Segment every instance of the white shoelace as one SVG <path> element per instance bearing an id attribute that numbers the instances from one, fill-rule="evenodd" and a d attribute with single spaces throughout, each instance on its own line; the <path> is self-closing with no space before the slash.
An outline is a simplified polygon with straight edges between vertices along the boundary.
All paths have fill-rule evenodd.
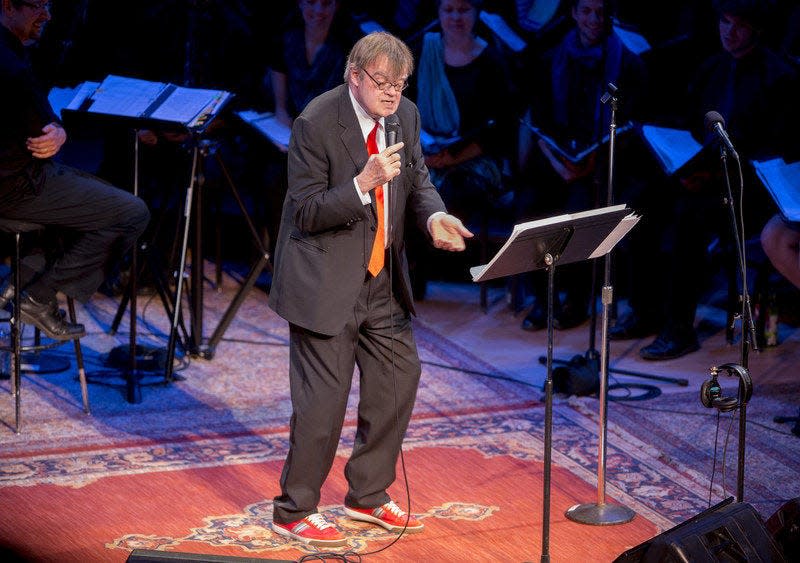
<path id="1" fill-rule="evenodd" d="M 321 513 L 315 513 L 306 517 L 307 521 L 315 527 L 321 530 L 324 529 L 333 527 L 325 518 Z"/>
<path id="2" fill-rule="evenodd" d="M 383 508 L 389 511 L 399 518 L 406 518 L 406 513 L 392 500 L 385 504 Z"/>

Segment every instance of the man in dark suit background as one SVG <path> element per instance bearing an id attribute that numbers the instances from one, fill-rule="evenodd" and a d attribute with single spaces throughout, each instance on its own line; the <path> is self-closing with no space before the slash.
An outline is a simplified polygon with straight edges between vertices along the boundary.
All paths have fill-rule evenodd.
<path id="1" fill-rule="evenodd" d="M 29 49 L 39 41 L 50 19 L 51 2 L 45 0 L 1 0 L 0 5 L 0 165 L 0 215 L 3 219 L 41 224 L 63 241 L 63 245 L 48 241 L 42 253 L 26 253 L 20 268 L 21 286 L 20 314 L 23 322 L 33 324 L 49 337 L 58 340 L 67 340 L 85 335 L 83 324 L 68 322 L 59 311 L 57 293 L 61 292 L 85 303 L 90 299 L 112 267 L 144 231 L 151 215 L 143 200 L 84 171 L 68 166 L 61 161 L 62 148 L 67 141 L 67 133 L 48 101 L 47 93 L 31 61 Z M 6 307 L 15 295 L 10 276 L 0 293 L 0 308 Z"/>
<path id="2" fill-rule="evenodd" d="M 407 215 L 429 236 L 436 248 L 458 252 L 465 248 L 464 238 L 473 236 L 458 219 L 449 214 L 429 178 L 419 141 L 420 117 L 416 106 L 401 94 L 414 67 L 409 47 L 389 33 L 376 32 L 359 39 L 348 56 L 343 84 L 313 99 L 293 124 L 288 157 L 288 184 L 275 256 L 275 269 L 269 305 L 290 323 L 290 380 L 293 411 L 290 424 L 290 447 L 281 477 L 281 495 L 274 499 L 274 530 L 280 534 L 313 545 L 344 545 L 345 537 L 317 511 L 321 487 L 329 472 L 336 453 L 355 365 L 360 369 L 360 393 L 355 444 L 344 471 L 349 485 L 344 512 L 351 518 L 374 523 L 392 531 L 420 531 L 423 525 L 392 502 L 386 490 L 395 479 L 395 467 L 414 404 L 421 368 L 409 318 L 414 311 L 403 238 Z M 396 132 L 396 143 L 385 147 L 387 126 Z"/>

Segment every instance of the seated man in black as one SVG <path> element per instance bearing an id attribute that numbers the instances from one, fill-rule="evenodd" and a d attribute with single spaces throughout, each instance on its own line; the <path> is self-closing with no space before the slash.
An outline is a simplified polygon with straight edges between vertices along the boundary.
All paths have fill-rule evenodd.
<path id="1" fill-rule="evenodd" d="M 20 313 L 23 321 L 35 325 L 51 338 L 65 340 L 85 334 L 84 325 L 68 323 L 58 311 L 56 293 L 60 291 L 82 302 L 87 302 L 103 280 L 112 258 L 130 247 L 149 223 L 149 210 L 142 200 L 84 172 L 51 161 L 66 141 L 66 134 L 49 104 L 46 92 L 40 87 L 29 62 L 25 48 L 37 41 L 50 17 L 50 3 L 44 0 L 2 0 L 0 11 L 0 115 L 0 213 L 3 218 L 30 222 L 63 229 L 68 238 L 63 252 L 42 268 L 33 257 L 23 258 L 22 277 L 24 290 Z M 0 306 L 4 307 L 13 296 L 13 287 L 8 283 L 0 295 Z"/>

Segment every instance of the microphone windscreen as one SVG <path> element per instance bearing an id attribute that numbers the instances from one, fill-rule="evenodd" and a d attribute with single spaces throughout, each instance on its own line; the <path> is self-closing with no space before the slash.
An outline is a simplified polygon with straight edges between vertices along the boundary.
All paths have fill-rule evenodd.
<path id="1" fill-rule="evenodd" d="M 706 129 L 711 131 L 714 127 L 718 122 L 724 129 L 725 125 L 724 119 L 717 111 L 710 111 L 705 114 L 704 123 Z"/>

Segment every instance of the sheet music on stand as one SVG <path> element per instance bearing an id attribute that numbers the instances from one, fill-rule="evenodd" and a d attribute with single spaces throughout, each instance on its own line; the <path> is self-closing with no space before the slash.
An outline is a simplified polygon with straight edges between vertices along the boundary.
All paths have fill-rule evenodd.
<path id="1" fill-rule="evenodd" d="M 52 87 L 48 94 L 48 100 L 56 116 L 63 117 L 61 112 L 65 109 L 70 110 L 78 110 L 82 102 L 93 92 L 100 86 L 100 82 L 92 82 L 88 81 L 79 84 L 74 87 Z"/>
<path id="2" fill-rule="evenodd" d="M 191 214 L 201 215 L 201 207 L 193 203 L 193 192 L 202 188 L 202 175 L 196 171 L 208 143 L 203 138 L 208 127 L 234 95 L 223 90 L 181 87 L 173 84 L 112 75 L 108 75 L 101 83 L 86 82 L 74 88 L 71 99 L 67 89 L 51 91 L 50 96 L 62 107 L 60 112 L 66 116 L 69 112 L 82 117 L 97 116 L 99 123 L 112 123 L 129 127 L 134 134 L 134 195 L 138 195 L 138 130 L 147 129 L 169 130 L 188 134 L 193 160 L 191 179 L 186 191 L 183 219 L 184 230 L 181 263 L 178 272 L 184 272 Z M 130 337 L 128 349 L 129 368 L 125 375 L 128 401 L 133 403 L 141 401 L 139 371 L 136 365 L 137 348 L 136 339 L 136 288 L 138 243 L 133 246 L 131 261 L 131 275 L 117 314 L 119 320 L 126 306 L 130 306 Z M 175 293 L 170 302 L 165 289 L 161 294 L 167 314 L 172 316 L 172 328 L 170 333 L 164 380 L 170 382 L 172 378 L 173 362 L 178 325 L 183 329 L 181 301 L 184 275 L 178 275 Z M 191 280 L 201 288 L 193 288 L 191 310 L 193 321 L 202 314 L 202 287 L 199 276 L 194 273 Z M 196 239 L 192 250 L 202 259 L 200 226 L 195 229 Z"/>
<path id="3" fill-rule="evenodd" d="M 233 97 L 232 93 L 222 90 L 180 87 L 174 84 L 150 81 L 113 75 L 108 75 L 101 83 L 85 82 L 76 89 L 74 97 L 63 109 L 101 115 L 114 116 L 170 125 L 178 125 L 191 129 L 199 129 L 207 125 Z"/>
<path id="4" fill-rule="evenodd" d="M 624 204 L 620 204 L 571 214 L 564 214 L 515 225 L 510 236 L 489 263 L 470 268 L 470 273 L 474 282 L 480 282 L 540 269 L 544 266 L 538 261 L 542 258 L 530 247 L 538 241 L 546 241 L 558 236 L 565 229 L 570 229 L 569 240 L 565 253 L 558 257 L 558 265 L 606 255 L 628 233 L 641 217 Z"/>
<path id="5" fill-rule="evenodd" d="M 776 203 L 781 213 L 785 219 L 794 222 L 800 222 L 800 161 L 788 163 L 781 157 L 767 160 L 751 162 L 759 178 Z"/>
<path id="6" fill-rule="evenodd" d="M 532 133 L 539 139 L 543 141 L 556 153 L 574 164 L 578 164 L 610 141 L 610 136 L 607 134 L 597 141 L 590 144 L 579 149 L 571 150 L 564 147 L 551 137 L 546 134 L 538 127 L 526 119 L 521 119 L 520 122 Z M 625 124 L 617 128 L 617 134 L 621 134 L 633 130 L 635 125 L 630 121 Z"/>
<path id="7" fill-rule="evenodd" d="M 420 129 L 420 140 L 424 154 L 436 154 L 458 143 L 462 142 L 463 138 L 459 135 L 447 136 L 435 135 L 430 133 L 424 129 Z"/>
<path id="8" fill-rule="evenodd" d="M 641 134 L 666 174 L 671 176 L 695 160 L 705 147 L 696 140 L 688 130 L 678 129 L 650 124 L 644 124 L 640 129 Z"/>
<path id="9" fill-rule="evenodd" d="M 283 152 L 287 152 L 291 134 L 291 129 L 277 119 L 273 112 L 266 112 L 260 113 L 253 110 L 244 110 L 235 112 L 238 117 L 251 126 Z"/>

